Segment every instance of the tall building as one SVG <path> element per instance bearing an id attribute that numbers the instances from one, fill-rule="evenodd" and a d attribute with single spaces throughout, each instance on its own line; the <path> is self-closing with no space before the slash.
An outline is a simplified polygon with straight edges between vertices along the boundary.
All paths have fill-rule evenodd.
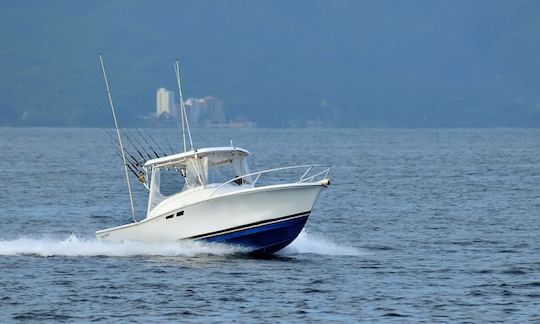
<path id="1" fill-rule="evenodd" d="M 185 103 L 187 116 L 192 126 L 199 127 L 207 127 L 219 125 L 224 125 L 226 121 L 222 102 L 210 96 L 207 96 L 203 98 L 189 98 Z"/>
<path id="2" fill-rule="evenodd" d="M 173 91 L 169 91 L 164 88 L 159 88 L 156 92 L 156 112 L 157 118 L 164 114 L 171 115 L 175 116 L 177 112 L 175 108 L 176 107 L 175 102 L 175 94 Z"/>

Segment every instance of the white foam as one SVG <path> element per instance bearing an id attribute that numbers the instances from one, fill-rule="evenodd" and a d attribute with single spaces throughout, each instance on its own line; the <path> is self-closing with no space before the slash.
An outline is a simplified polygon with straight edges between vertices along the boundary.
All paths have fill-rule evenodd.
<path id="1" fill-rule="evenodd" d="M 288 254 L 311 253 L 326 255 L 356 256 L 365 255 L 360 249 L 353 247 L 341 245 L 319 235 L 308 234 L 304 229 L 293 242 L 283 250 L 282 254 Z"/>
<path id="2" fill-rule="evenodd" d="M 196 241 L 185 241 L 165 243 L 148 243 L 135 241 L 115 242 L 80 238 L 73 234 L 66 238 L 60 239 L 24 237 L 13 240 L 0 240 L 0 256 L 28 255 L 48 257 L 53 256 L 109 256 L 118 257 L 141 256 L 192 256 L 204 254 L 213 255 L 222 255 L 247 252 L 247 250 L 240 247 L 225 244 Z M 320 235 L 308 234 L 304 229 L 292 244 L 286 247 L 280 254 L 293 254 L 310 253 L 328 255 L 359 256 L 367 254 L 357 248 L 338 244 Z"/>
<path id="3" fill-rule="evenodd" d="M 193 256 L 203 254 L 222 255 L 243 252 L 241 248 L 223 244 L 191 241 L 186 241 L 166 243 L 148 243 L 132 241 L 124 242 L 117 242 L 103 241 L 95 239 L 83 239 L 71 234 L 67 239 L 39 239 L 23 237 L 13 240 L 5 241 L 0 239 L 0 255 L 4 256 L 23 255 L 31 255 L 48 257 L 51 256 L 113 256 L 117 257 L 140 256 Z"/>

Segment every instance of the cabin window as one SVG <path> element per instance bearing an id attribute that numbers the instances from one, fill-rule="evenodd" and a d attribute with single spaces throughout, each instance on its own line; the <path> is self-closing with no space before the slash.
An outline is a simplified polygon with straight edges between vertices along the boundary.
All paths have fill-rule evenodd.
<path id="1" fill-rule="evenodd" d="M 211 183 L 223 183 L 240 175 L 238 174 L 237 174 L 232 166 L 231 162 L 228 163 L 220 165 L 214 165 L 214 167 L 210 168 L 208 174 L 208 182 Z"/>
<path id="2" fill-rule="evenodd" d="M 161 174 L 160 193 L 164 196 L 170 196 L 183 190 L 185 180 L 180 169 L 172 167 L 173 168 L 161 169 Z"/>
<path id="3" fill-rule="evenodd" d="M 230 159 L 211 164 L 208 171 L 208 183 L 210 184 L 215 183 L 219 184 L 249 173 L 249 170 L 245 161 L 245 159 Z M 248 176 L 241 178 L 230 184 L 238 184 L 238 185 L 251 183 L 251 178 Z"/>
<path id="4" fill-rule="evenodd" d="M 205 157 L 202 158 L 194 157 L 187 160 L 186 174 L 184 190 L 185 190 L 201 186 L 205 186 L 207 184 L 208 166 L 208 159 Z"/>
<path id="5" fill-rule="evenodd" d="M 150 180 L 151 184 L 149 194 L 148 213 L 167 197 L 182 191 L 185 181 L 180 169 L 173 167 L 163 168 L 153 167 Z"/>
<path id="6" fill-rule="evenodd" d="M 250 172 L 247 161 L 244 157 L 240 159 L 234 159 L 232 165 L 237 175 L 237 176 L 249 174 Z M 251 184 L 252 182 L 251 176 L 246 176 L 242 178 L 242 182 L 244 183 Z"/>

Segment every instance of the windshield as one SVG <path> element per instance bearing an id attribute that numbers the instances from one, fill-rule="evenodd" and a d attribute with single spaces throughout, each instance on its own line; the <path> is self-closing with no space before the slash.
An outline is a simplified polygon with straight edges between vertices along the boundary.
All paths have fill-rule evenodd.
<path id="1" fill-rule="evenodd" d="M 249 174 L 249 170 L 247 162 L 245 158 L 239 158 L 226 161 L 221 163 L 213 164 L 211 168 L 209 168 L 207 177 L 208 179 L 208 184 L 220 184 L 228 181 L 235 178 Z M 250 176 L 246 176 L 230 183 L 239 185 L 252 183 Z"/>
<path id="2" fill-rule="evenodd" d="M 184 190 L 186 190 L 197 187 L 207 185 L 208 165 L 208 160 L 206 157 L 200 158 L 195 157 L 187 160 L 185 179 L 185 183 Z"/>
<path id="3" fill-rule="evenodd" d="M 225 159 L 221 156 L 204 156 L 200 157 L 194 156 L 181 165 L 174 165 L 166 167 L 153 167 L 151 174 L 148 213 L 166 198 L 180 192 L 199 187 L 203 187 L 214 184 L 221 184 L 238 177 L 242 178 L 230 182 L 230 185 L 248 185 L 252 183 L 250 176 L 241 177 L 248 174 L 249 170 L 247 162 L 244 157 L 238 158 L 231 158 Z"/>

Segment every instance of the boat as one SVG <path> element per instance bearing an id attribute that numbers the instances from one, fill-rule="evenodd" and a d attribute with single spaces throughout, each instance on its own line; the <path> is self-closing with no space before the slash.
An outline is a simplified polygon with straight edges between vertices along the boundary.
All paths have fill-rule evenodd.
<path id="1" fill-rule="evenodd" d="M 133 222 L 123 225 L 96 231 L 97 239 L 120 241 L 168 242 L 182 240 L 198 240 L 210 242 L 218 242 L 237 245 L 257 254 L 271 254 L 282 249 L 294 241 L 304 227 L 320 194 L 330 183 L 328 177 L 330 165 L 305 165 L 281 167 L 254 172 L 250 172 L 248 164 L 249 152 L 245 149 L 232 145 L 220 147 L 197 148 L 193 146 L 181 90 L 178 60 L 175 64 L 178 85 L 182 124 L 182 137 L 184 152 L 159 156 L 155 154 L 156 158 L 134 161 L 134 156 L 123 147 L 122 133 L 136 149 L 136 139 L 132 138 L 118 126 L 103 62 L 100 56 L 104 76 L 118 137 L 119 154 L 123 158 L 131 201 Z M 128 168 L 148 192 L 148 203 L 145 218 L 137 222 L 135 218 Z M 138 147 L 138 151 L 144 151 L 143 147 Z M 142 158 L 144 153 L 139 152 Z"/>

